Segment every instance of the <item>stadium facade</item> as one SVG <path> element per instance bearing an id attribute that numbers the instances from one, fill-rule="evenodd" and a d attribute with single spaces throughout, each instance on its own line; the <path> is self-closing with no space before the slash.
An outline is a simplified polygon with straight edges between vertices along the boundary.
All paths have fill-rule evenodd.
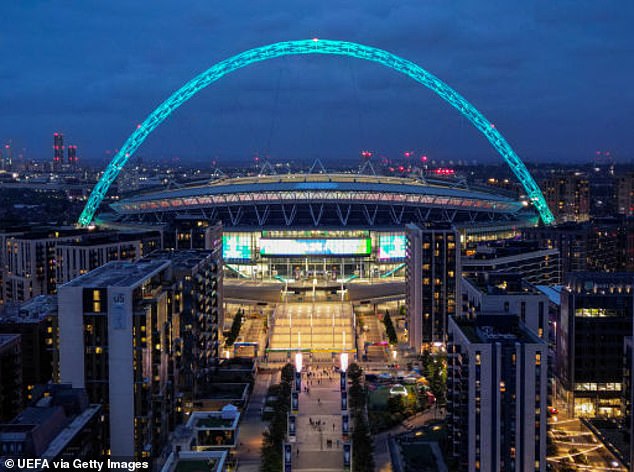
<path id="1" fill-rule="evenodd" d="M 487 239 L 514 236 L 524 228 L 537 224 L 538 215 L 522 202 L 499 194 L 491 189 L 469 187 L 463 183 L 413 178 L 342 173 L 338 174 L 303 174 L 267 175 L 218 179 L 209 183 L 136 195 L 111 204 L 114 214 L 104 215 L 97 221 L 107 226 L 125 226 L 162 227 L 170 230 L 184 226 L 184 222 L 194 222 L 192 231 L 221 221 L 224 227 L 223 257 L 229 270 L 237 277 L 258 278 L 322 278 L 334 280 L 344 277 L 379 278 L 403 274 L 406 244 L 405 225 L 410 223 L 423 224 L 435 222 L 452 223 L 460 231 L 463 244 Z"/>

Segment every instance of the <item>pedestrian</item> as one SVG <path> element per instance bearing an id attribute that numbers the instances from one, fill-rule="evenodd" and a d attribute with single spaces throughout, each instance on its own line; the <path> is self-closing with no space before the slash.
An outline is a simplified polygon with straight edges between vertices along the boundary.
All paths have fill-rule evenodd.
<path id="1" fill-rule="evenodd" d="M 334 433 L 335 430 L 335 425 L 333 422 L 332 427 Z"/>

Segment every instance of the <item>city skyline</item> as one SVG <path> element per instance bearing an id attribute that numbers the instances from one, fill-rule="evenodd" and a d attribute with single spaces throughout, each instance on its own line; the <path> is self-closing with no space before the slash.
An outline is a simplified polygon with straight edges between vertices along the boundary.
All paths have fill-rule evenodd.
<path id="1" fill-rule="evenodd" d="M 632 99 L 627 83 L 632 34 L 627 27 L 634 11 L 630 5 L 612 3 L 573 9 L 533 2 L 527 5 L 495 7 L 468 2 L 457 9 L 438 4 L 368 4 L 361 10 L 347 5 L 333 10 L 324 5 L 296 6 L 281 2 L 263 7 L 239 2 L 221 6 L 193 4 L 183 11 L 161 2 L 147 12 L 139 6 L 86 3 L 59 11 L 46 1 L 35 6 L 13 5 L 7 7 L 9 22 L 0 46 L 12 67 L 0 75 L 0 102 L 6 111 L 0 119 L 0 139 L 13 141 L 15 148 L 27 158 L 45 159 L 51 155 L 50 135 L 57 130 L 72 138 L 83 161 L 105 160 L 154 107 L 185 82 L 214 63 L 247 48 L 287 39 L 318 37 L 356 41 L 382 48 L 416 62 L 455 88 L 495 123 L 524 160 L 534 162 L 559 159 L 589 161 L 597 151 L 609 151 L 621 162 L 632 160 L 634 149 L 625 131 Z M 178 156 L 184 161 L 218 159 L 220 165 L 237 156 L 268 155 L 281 159 L 334 159 L 371 148 L 394 158 L 411 149 L 439 160 L 499 159 L 481 136 L 462 117 L 427 90 L 389 70 L 349 58 L 289 57 L 250 67 L 218 82 L 183 107 L 138 151 L 141 156 Z"/>

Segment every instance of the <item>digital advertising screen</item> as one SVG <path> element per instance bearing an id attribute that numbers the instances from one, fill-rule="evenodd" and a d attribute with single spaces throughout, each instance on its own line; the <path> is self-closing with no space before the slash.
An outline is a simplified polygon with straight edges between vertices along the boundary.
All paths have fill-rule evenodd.
<path id="1" fill-rule="evenodd" d="M 401 259 L 405 259 L 406 243 L 406 235 L 380 235 L 379 238 L 378 259 L 383 261 L 388 260 Z"/>
<path id="2" fill-rule="evenodd" d="M 359 239 L 260 239 L 260 254 L 264 256 L 360 256 L 370 255 L 372 246 L 370 238 L 363 238 Z"/>
<path id="3" fill-rule="evenodd" d="M 227 233 L 223 235 L 223 260 L 249 260 L 252 258 L 251 243 L 251 234 L 235 234 Z"/>

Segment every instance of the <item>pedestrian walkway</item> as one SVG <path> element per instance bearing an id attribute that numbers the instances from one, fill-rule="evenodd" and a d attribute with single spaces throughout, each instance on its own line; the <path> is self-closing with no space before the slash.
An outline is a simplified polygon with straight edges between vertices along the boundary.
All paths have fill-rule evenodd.
<path id="1" fill-rule="evenodd" d="M 261 373 L 257 376 L 252 395 L 248 407 L 244 413 L 240 426 L 240 432 L 238 438 L 240 444 L 236 452 L 236 457 L 238 461 L 238 468 L 239 472 L 258 472 L 261 461 L 261 451 L 263 434 L 266 424 L 261 418 L 261 411 L 264 405 L 268 388 L 271 384 L 279 382 L 279 371 L 274 374 L 270 373 Z"/>
<path id="2" fill-rule="evenodd" d="M 309 472 L 318 470 L 323 472 L 343 470 L 343 461 L 341 423 L 341 399 L 339 379 L 339 374 L 328 369 L 326 374 L 322 369 L 313 368 L 313 376 L 303 374 L 302 385 L 310 389 L 309 393 L 301 391 L 299 405 L 299 412 L 297 420 L 297 439 L 293 449 L 293 471 Z"/>

